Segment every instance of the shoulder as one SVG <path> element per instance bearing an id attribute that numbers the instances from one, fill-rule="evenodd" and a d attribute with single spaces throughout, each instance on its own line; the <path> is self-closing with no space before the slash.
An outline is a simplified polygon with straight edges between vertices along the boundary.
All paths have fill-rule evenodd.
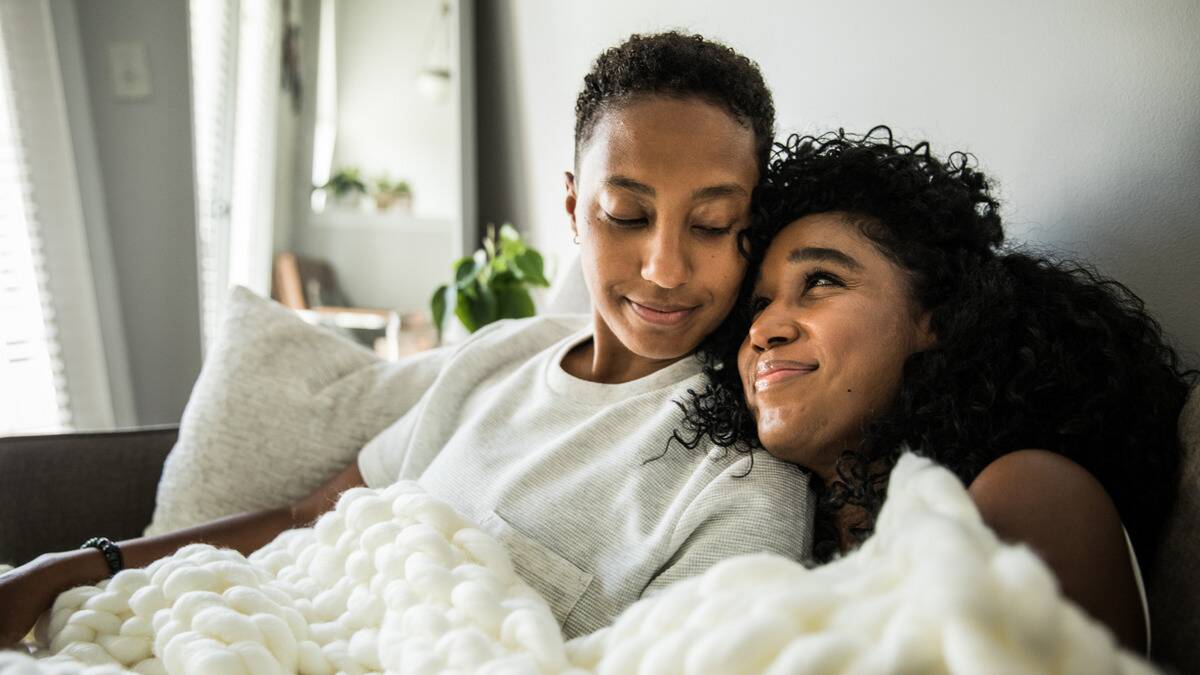
<path id="1" fill-rule="evenodd" d="M 1039 449 L 1025 449 L 1009 453 L 991 462 L 971 483 L 968 489 L 986 521 L 1003 537 L 1006 530 L 1018 527 L 1023 530 L 1048 528 L 1060 535 L 1064 527 L 1084 525 L 1092 529 L 1102 526 L 1119 530 L 1120 522 L 1115 506 L 1100 482 L 1082 466 L 1061 454 Z"/>
<path id="2" fill-rule="evenodd" d="M 564 314 L 553 314 L 551 315 L 540 315 L 519 319 L 501 319 L 485 326 L 470 336 L 465 344 L 469 344 L 476 341 L 531 334 L 538 335 L 567 335 L 581 330 L 590 324 L 592 318 L 588 315 Z"/>
<path id="3" fill-rule="evenodd" d="M 1118 512 L 1111 498 L 1098 480 L 1082 466 L 1061 454 L 1039 449 L 1025 449 L 1006 454 L 988 465 L 972 482 L 968 489 L 985 522 L 1005 541 L 1028 543 L 1054 567 L 1067 561 L 1096 555 L 1125 554 L 1124 534 Z"/>
<path id="4" fill-rule="evenodd" d="M 810 475 L 798 466 L 776 459 L 761 448 L 744 454 L 733 450 L 713 447 L 706 461 L 714 464 L 712 478 L 688 508 L 693 518 L 729 518 L 768 531 L 792 532 L 809 528 L 815 509 L 815 497 L 810 487 Z"/>
<path id="5" fill-rule="evenodd" d="M 1129 548 L 1117 509 L 1101 483 L 1082 466 L 1062 455 L 1044 450 L 1021 450 L 1006 455 L 990 463 L 971 484 L 969 490 L 985 522 L 1004 541 L 1026 544 L 1041 557 L 1054 573 L 1065 595 L 1113 630 L 1126 647 L 1139 650 L 1145 643 L 1142 602 L 1136 585 Z"/>
<path id="6" fill-rule="evenodd" d="M 565 338 L 581 331 L 590 325 L 591 317 L 586 315 L 540 315 L 523 319 L 507 319 L 496 321 L 480 329 L 468 337 L 458 348 L 456 353 L 476 352 L 482 349 L 491 349 L 501 346 L 507 352 L 519 351 L 528 352 L 536 352 L 553 345 Z"/>
<path id="7" fill-rule="evenodd" d="M 807 473 L 795 466 L 781 462 L 760 449 L 746 454 L 718 448 L 705 459 L 707 482 L 684 507 L 673 528 L 671 551 L 689 550 L 692 556 L 707 561 L 692 573 L 698 573 L 718 560 L 736 555 L 769 552 L 800 561 L 811 560 L 813 518 L 815 511 L 815 497 L 810 489 Z"/>
<path id="8" fill-rule="evenodd" d="M 706 458 L 712 477 L 706 488 L 724 495 L 749 496 L 745 493 L 760 493 L 766 495 L 809 488 L 809 472 L 796 465 L 780 460 L 759 447 L 748 451 L 716 446 L 709 443 Z"/>

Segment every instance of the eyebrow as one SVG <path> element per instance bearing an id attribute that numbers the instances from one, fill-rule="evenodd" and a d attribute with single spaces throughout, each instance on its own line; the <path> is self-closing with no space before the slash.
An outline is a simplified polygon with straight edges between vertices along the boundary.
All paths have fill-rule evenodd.
<path id="1" fill-rule="evenodd" d="M 697 189 L 692 194 L 692 199 L 701 201 L 730 196 L 749 196 L 744 187 L 734 183 L 726 183 Z M 604 185 L 625 189 L 650 197 L 656 196 L 656 191 L 653 187 L 626 176 L 614 175 L 604 181 Z"/>
<path id="2" fill-rule="evenodd" d="M 805 247 L 792 250 L 787 257 L 788 263 L 815 262 L 825 262 L 839 264 L 853 270 L 860 270 L 864 267 L 857 260 L 837 249 L 817 247 Z"/>

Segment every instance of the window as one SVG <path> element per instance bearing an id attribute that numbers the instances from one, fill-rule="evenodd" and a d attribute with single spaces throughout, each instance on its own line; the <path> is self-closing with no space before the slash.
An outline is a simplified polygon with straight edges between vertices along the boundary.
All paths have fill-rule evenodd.
<path id="1" fill-rule="evenodd" d="M 70 414 L 53 316 L 45 302 L 47 289 L 39 282 L 45 279 L 45 268 L 37 223 L 32 218 L 28 164 L 16 124 L 14 101 L 3 30 L 0 30 L 0 433 L 59 430 L 70 425 Z"/>
<path id="2" fill-rule="evenodd" d="M 269 290 L 275 179 L 275 134 L 279 93 L 279 67 L 281 11 L 278 3 L 267 0 L 191 0 L 189 7 L 192 56 L 198 219 L 198 240 L 203 340 L 206 345 L 215 337 L 223 311 L 223 303 L 231 285 L 243 285 L 264 296 Z"/>
<path id="3" fill-rule="evenodd" d="M 53 431 L 75 428 L 111 428 L 114 416 L 76 172 L 53 28 L 47 0 L 0 0 L 0 434 Z"/>

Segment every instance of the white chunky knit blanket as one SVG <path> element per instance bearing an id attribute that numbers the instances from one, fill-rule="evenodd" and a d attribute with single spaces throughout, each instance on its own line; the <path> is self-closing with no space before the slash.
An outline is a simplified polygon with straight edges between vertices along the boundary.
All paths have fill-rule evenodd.
<path id="1" fill-rule="evenodd" d="M 36 630 L 46 656 L 36 659 L 14 652 L 0 654 L 0 671 L 19 673 L 313 674 L 356 673 L 708 673 L 726 675 L 738 673 L 1150 673 L 1150 665 L 1116 648 L 1110 634 L 1060 597 L 1051 573 L 1029 550 L 1002 545 L 984 525 L 964 488 L 949 472 L 909 454 L 894 469 L 888 499 L 871 540 L 846 557 L 813 570 L 766 554 L 732 559 L 628 608 L 609 628 L 565 644 L 546 602 L 517 577 L 503 547 L 411 482 L 380 490 L 352 489 L 311 528 L 288 531 L 247 559 L 236 552 L 195 544 L 142 570 L 125 570 L 106 582 L 64 592 Z"/>

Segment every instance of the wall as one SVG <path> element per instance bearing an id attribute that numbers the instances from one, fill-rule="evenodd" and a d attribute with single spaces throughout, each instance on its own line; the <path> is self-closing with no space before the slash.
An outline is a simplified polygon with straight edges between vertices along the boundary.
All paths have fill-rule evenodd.
<path id="1" fill-rule="evenodd" d="M 469 123 L 471 71 L 459 63 L 459 37 L 454 37 L 450 48 L 455 85 L 467 91 L 452 91 L 449 100 L 440 104 L 421 97 L 411 83 L 424 64 L 427 39 L 438 4 L 432 0 L 399 3 L 365 0 L 338 4 L 338 132 L 333 166 L 346 163 L 360 166 L 368 178 L 382 170 L 410 181 L 414 192 L 414 216 L 363 214 L 333 207 L 320 216 L 312 214 L 309 199 L 312 176 L 312 154 L 320 0 L 305 0 L 300 4 L 302 29 L 301 54 L 305 82 L 304 103 L 295 129 L 291 236 L 284 242 L 299 254 L 330 261 L 345 292 L 355 305 L 412 311 L 426 309 L 434 289 L 451 278 L 452 264 L 471 235 L 471 204 L 464 203 L 475 188 L 460 177 L 472 160 L 471 148 L 459 144 L 458 125 Z M 470 19 L 473 2 L 458 0 L 450 19 L 453 27 Z"/>
<path id="2" fill-rule="evenodd" d="M 413 210 L 418 216 L 447 218 L 457 217 L 460 209 L 456 174 L 459 158 L 447 149 L 455 147 L 454 96 L 440 103 L 423 97 L 415 85 L 416 75 L 426 66 L 427 50 L 439 51 L 438 62 L 444 66 L 448 48 L 446 40 L 447 28 L 435 18 L 440 17 L 440 0 L 358 0 L 337 3 L 338 127 L 333 167 L 346 165 L 359 166 L 367 179 L 382 175 L 407 180 L 413 188 Z"/>
<path id="3" fill-rule="evenodd" d="M 80 49 L 80 32 L 74 2 L 59 0 L 49 3 L 55 44 L 62 77 L 63 98 L 67 113 L 73 161 L 79 192 L 79 201 L 86 238 L 89 267 L 99 321 L 99 330 L 112 410 L 111 425 L 117 427 L 135 427 L 137 419 L 130 368 L 110 233 L 107 222 L 105 199 L 100 173 L 83 59 Z M 77 416 L 73 422 L 79 427 L 80 421 Z"/>
<path id="4" fill-rule="evenodd" d="M 95 159 L 90 175 L 80 175 L 84 186 L 98 178 L 104 197 L 92 204 L 101 204 L 111 242 L 112 264 L 93 264 L 94 270 L 115 270 L 121 322 L 127 345 L 137 424 L 177 423 L 201 365 L 191 128 L 191 113 L 186 0 L 75 0 L 78 35 L 60 34 L 58 40 L 78 39 L 85 71 L 87 98 L 95 140 Z M 116 100 L 112 93 L 107 44 L 122 41 L 146 42 L 153 89 L 150 99 L 132 102 Z"/>
<path id="5" fill-rule="evenodd" d="M 572 251 L 562 203 L 562 172 L 571 167 L 575 96 L 595 55 L 632 33 L 681 28 L 723 40 L 759 63 L 775 95 L 780 131 L 864 130 L 886 122 L 910 139 L 930 138 L 937 153 L 960 149 L 975 153 L 986 171 L 998 178 L 1010 236 L 1036 245 L 1086 256 L 1141 295 L 1194 364 L 1200 365 L 1200 55 L 1200 5 L 1193 0 L 1016 2 L 938 0 L 920 3 L 848 1 L 840 3 L 694 0 L 567 3 L 550 0 L 510 0 L 482 4 L 478 22 L 480 114 L 480 220 L 517 219 L 539 245 L 561 259 Z"/>
<path id="6" fill-rule="evenodd" d="M 478 194 L 481 222 L 503 223 L 510 222 L 526 230 L 532 222 L 532 207 L 530 195 L 541 193 L 558 194 L 557 185 L 543 176 L 535 192 L 528 184 L 530 163 L 523 122 L 528 108 L 520 94 L 524 82 L 518 75 L 518 48 L 513 13 L 507 2 L 485 2 L 477 3 L 475 67 L 478 74 L 476 91 L 478 111 L 476 129 L 478 160 Z M 566 109 L 573 112 L 573 103 Z"/>

